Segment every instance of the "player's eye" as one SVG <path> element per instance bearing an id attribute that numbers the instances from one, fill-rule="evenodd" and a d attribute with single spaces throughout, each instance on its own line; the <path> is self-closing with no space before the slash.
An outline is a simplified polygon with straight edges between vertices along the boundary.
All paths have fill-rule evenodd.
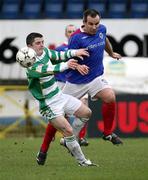
<path id="1" fill-rule="evenodd" d="M 71 31 L 70 30 L 66 32 L 71 33 L 76 32 L 74 31 L 75 30 Z"/>

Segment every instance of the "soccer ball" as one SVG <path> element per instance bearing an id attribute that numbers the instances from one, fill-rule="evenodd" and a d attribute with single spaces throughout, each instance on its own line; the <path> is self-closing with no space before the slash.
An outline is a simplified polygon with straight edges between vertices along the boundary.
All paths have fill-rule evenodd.
<path id="1" fill-rule="evenodd" d="M 16 56 L 16 61 L 23 67 L 27 68 L 33 65 L 36 60 L 36 53 L 32 48 L 26 47 L 21 48 L 17 53 Z"/>

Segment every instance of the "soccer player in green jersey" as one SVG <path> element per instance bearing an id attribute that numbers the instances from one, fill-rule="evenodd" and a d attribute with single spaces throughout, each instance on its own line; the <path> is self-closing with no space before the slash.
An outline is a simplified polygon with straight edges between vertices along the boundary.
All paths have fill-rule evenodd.
<path id="1" fill-rule="evenodd" d="M 95 164 L 90 161 L 91 160 L 86 159 L 77 140 L 73 133 L 73 129 L 69 123 L 65 118 L 65 114 L 71 115 L 75 115 L 76 117 L 83 118 L 87 121 L 91 115 L 91 110 L 79 100 L 69 95 L 63 94 L 61 90 L 58 87 L 54 77 L 54 73 L 60 72 L 65 70 L 69 68 L 77 70 L 78 66 L 83 66 L 78 64 L 76 60 L 71 59 L 66 62 L 61 62 L 62 60 L 66 60 L 67 58 L 71 58 L 75 56 L 89 56 L 88 52 L 84 49 L 74 50 L 70 50 L 63 52 L 59 52 L 52 50 L 50 50 L 44 47 L 44 40 L 42 34 L 34 32 L 29 34 L 26 39 L 27 46 L 31 48 L 35 51 L 37 55 L 35 63 L 30 67 L 27 68 L 28 87 L 30 91 L 34 97 L 39 102 L 40 112 L 43 117 L 47 118 L 50 123 L 58 130 L 63 134 L 66 144 L 66 146 L 71 153 L 75 158 L 80 166 L 94 166 Z M 88 72 L 87 66 L 84 66 L 84 70 Z"/>

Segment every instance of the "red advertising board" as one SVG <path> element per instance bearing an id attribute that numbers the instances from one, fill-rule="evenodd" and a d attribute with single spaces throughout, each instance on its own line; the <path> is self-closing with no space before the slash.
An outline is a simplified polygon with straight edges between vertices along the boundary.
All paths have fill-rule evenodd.
<path id="1" fill-rule="evenodd" d="M 116 111 L 116 115 L 113 127 L 113 131 L 117 133 L 119 135 L 123 137 L 148 137 L 148 95 L 143 95 L 123 94 L 118 94 L 116 98 L 117 98 Z M 94 102 L 90 101 L 89 103 L 91 110 L 92 108 L 93 113 L 88 125 L 88 136 L 91 137 L 97 137 L 101 135 L 103 131 L 104 127 L 104 124 L 102 119 L 101 108 L 101 101 L 98 101 Z"/>

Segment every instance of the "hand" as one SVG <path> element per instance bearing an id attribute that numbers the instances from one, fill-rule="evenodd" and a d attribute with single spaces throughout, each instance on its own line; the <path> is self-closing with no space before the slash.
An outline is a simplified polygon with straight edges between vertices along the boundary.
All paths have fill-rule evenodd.
<path id="1" fill-rule="evenodd" d="M 88 58 L 89 54 L 88 51 L 85 49 L 78 49 L 76 52 L 76 56 L 82 59 L 83 61 L 83 56 L 87 56 Z"/>
<path id="2" fill-rule="evenodd" d="M 119 54 L 115 52 L 113 52 L 110 56 L 113 58 L 118 60 L 122 58 L 123 57 Z"/>
<path id="3" fill-rule="evenodd" d="M 75 70 L 76 69 L 78 65 L 77 60 L 71 59 L 70 60 L 69 59 L 67 63 L 69 68 Z"/>
<path id="4" fill-rule="evenodd" d="M 81 75 L 85 75 L 89 73 L 89 67 L 85 65 L 79 65 L 78 63 L 78 66 L 76 68 Z"/>

